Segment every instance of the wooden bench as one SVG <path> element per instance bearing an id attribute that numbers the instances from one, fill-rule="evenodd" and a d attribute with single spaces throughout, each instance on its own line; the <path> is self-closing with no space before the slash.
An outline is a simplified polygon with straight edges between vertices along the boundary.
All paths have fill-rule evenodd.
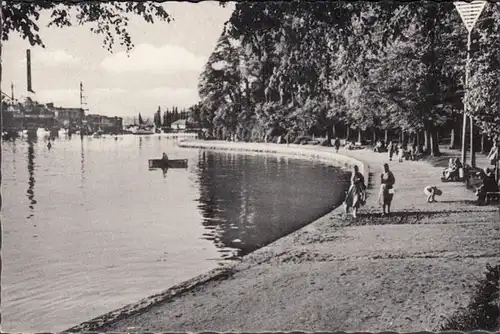
<path id="1" fill-rule="evenodd" d="M 491 202 L 499 202 L 500 200 L 500 192 L 487 192 L 486 195 L 486 199 L 485 197 L 486 204 L 490 203 Z"/>

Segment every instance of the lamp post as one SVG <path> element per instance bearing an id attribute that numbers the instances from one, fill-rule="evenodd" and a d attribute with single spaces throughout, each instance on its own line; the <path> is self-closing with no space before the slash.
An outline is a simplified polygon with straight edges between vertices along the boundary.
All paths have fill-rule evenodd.
<path id="1" fill-rule="evenodd" d="M 473 132 L 474 128 L 472 115 L 467 112 L 468 93 L 468 86 L 470 67 L 470 58 L 471 36 L 472 30 L 483 10 L 486 4 L 486 1 L 474 1 L 470 2 L 458 1 L 453 3 L 454 4 L 462 19 L 468 31 L 467 42 L 467 52 L 465 80 L 464 95 L 464 109 L 463 118 L 462 141 L 462 162 L 465 166 L 466 160 L 466 154 L 467 150 L 466 145 L 467 119 L 469 115 L 470 121 L 470 131 L 471 167 L 475 167 L 474 133 Z"/>
<path id="2" fill-rule="evenodd" d="M 2 69 L 3 71 L 2 64 L 2 47 L 3 25 L 3 7 L 4 3 L 0 0 L 0 213 L 2 209 L 1 183 L 2 185 L 2 175 L 1 171 L 2 159 L 3 123 L 3 98 L 1 90 L 2 76 Z M 0 275 L 3 267 L 2 249 L 3 237 L 3 231 L 1 217 L 0 219 Z M 2 320 L 1 309 L 1 303 L 0 306 L 0 332 L 1 330 L 1 324 Z M 1 274 L 0 276 L 0 295 L 1 293 Z"/>

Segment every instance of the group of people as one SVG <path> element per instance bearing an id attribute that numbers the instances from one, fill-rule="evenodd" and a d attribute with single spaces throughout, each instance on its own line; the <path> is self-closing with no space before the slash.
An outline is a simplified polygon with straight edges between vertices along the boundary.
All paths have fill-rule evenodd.
<path id="1" fill-rule="evenodd" d="M 448 166 L 443 172 L 443 178 L 444 180 L 449 181 L 459 177 L 460 175 L 460 168 L 464 168 L 459 158 L 450 158 L 449 161 Z"/>
<path id="2" fill-rule="evenodd" d="M 499 187 L 497 182 L 495 178 L 495 169 L 486 168 L 481 172 L 482 183 L 480 187 L 476 191 L 476 195 L 478 198 L 478 203 L 481 204 L 485 203 L 487 199 L 486 197 L 488 193 L 495 193 L 499 192 Z"/>
<path id="3" fill-rule="evenodd" d="M 367 188 L 363 174 L 359 172 L 358 166 L 354 166 L 351 176 L 351 184 L 345 198 L 344 205 L 346 215 L 351 211 L 355 219 L 360 206 L 364 205 L 366 201 L 366 190 Z M 487 193 L 499 193 L 499 186 L 495 177 L 495 172 L 498 167 L 499 151 L 497 140 L 494 140 L 493 147 L 488 155 L 491 165 L 495 165 L 494 169 L 486 168 L 482 173 L 482 185 L 476 191 L 479 203 L 483 203 L 486 199 Z M 383 172 L 380 177 L 381 183 L 379 194 L 379 203 L 382 207 L 382 216 L 391 214 L 391 205 L 394 195 L 394 189 L 395 179 L 394 175 L 390 170 L 387 162 L 383 167 Z M 391 142 L 384 148 L 384 143 L 378 142 L 374 150 L 378 152 L 382 152 L 387 151 L 389 155 L 389 160 L 392 161 L 394 154 L 397 153 L 399 162 L 403 161 L 407 152 L 409 160 L 416 160 L 416 156 L 421 148 L 414 145 L 409 145 L 406 152 L 403 145 Z M 460 169 L 464 167 L 459 158 L 450 158 L 448 166 L 443 172 L 443 179 L 448 180 L 452 180 L 460 177 Z M 434 185 L 429 185 L 424 188 L 424 193 L 427 197 L 427 202 L 431 203 L 436 202 L 435 196 L 441 196 L 443 191 Z M 337 138 L 334 145 L 338 153 L 340 142 Z"/>
<path id="4" fill-rule="evenodd" d="M 393 156 L 397 154 L 398 160 L 401 164 L 406 158 L 408 155 L 408 159 L 413 161 L 417 159 L 418 148 L 417 145 L 413 144 L 408 144 L 406 148 L 405 145 L 401 144 L 393 143 L 391 140 L 387 146 L 387 151 L 389 156 L 389 160 L 392 161 L 393 157 Z"/>
<path id="5" fill-rule="evenodd" d="M 345 213 L 348 214 L 350 209 L 352 212 L 352 216 L 356 219 L 358 208 L 366 203 L 366 186 L 363 174 L 359 172 L 359 167 L 354 165 L 351 177 L 351 183 L 344 202 Z M 395 181 L 394 175 L 390 170 L 388 164 L 384 164 L 384 171 L 381 175 L 381 185 L 379 197 L 379 202 L 382 206 L 383 216 L 390 214 L 391 205 L 394 194 L 394 190 L 393 188 Z"/>

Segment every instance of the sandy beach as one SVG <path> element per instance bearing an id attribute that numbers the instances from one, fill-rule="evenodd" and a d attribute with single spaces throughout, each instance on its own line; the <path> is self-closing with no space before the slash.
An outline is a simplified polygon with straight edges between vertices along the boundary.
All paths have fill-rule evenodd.
<path id="1" fill-rule="evenodd" d="M 330 147 L 200 141 L 187 141 L 179 144 L 184 147 L 257 151 L 299 155 L 305 157 L 337 160 L 346 164 L 361 163 L 362 171 L 370 180 L 367 203 L 360 211 L 357 219 L 344 215 L 342 208 L 338 208 L 315 222 L 249 255 L 235 265 L 204 276 L 178 287 L 75 327 L 71 331 L 106 331 L 135 332 L 180 331 L 395 331 L 437 331 L 445 319 L 468 304 L 473 293 L 474 284 L 483 276 L 487 263 L 498 265 L 500 257 L 500 218 L 498 206 L 475 206 L 475 195 L 461 183 L 444 183 L 440 181 L 441 169 L 423 161 L 388 162 L 396 178 L 393 214 L 389 217 L 382 217 L 378 197 L 382 167 L 388 160 L 387 153 L 375 153 L 370 150 L 340 151 L 338 156 Z M 443 190 L 443 196 L 437 197 L 438 203 L 427 203 L 423 190 L 428 184 L 435 184 Z M 486 160 L 478 155 L 477 163 L 480 167 Z"/>

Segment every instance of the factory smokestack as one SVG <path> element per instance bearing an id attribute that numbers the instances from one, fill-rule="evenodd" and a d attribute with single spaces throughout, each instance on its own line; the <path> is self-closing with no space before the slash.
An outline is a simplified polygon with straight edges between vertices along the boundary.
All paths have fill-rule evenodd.
<path id="1" fill-rule="evenodd" d="M 31 64 L 31 53 L 29 49 L 26 50 L 27 66 L 27 91 L 32 93 L 36 93 L 32 90 L 32 83 Z"/>

